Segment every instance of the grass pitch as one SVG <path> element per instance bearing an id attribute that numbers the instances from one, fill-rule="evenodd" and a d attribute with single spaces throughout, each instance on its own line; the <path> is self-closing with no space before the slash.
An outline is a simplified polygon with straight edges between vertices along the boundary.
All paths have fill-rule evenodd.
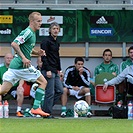
<path id="1" fill-rule="evenodd" d="M 0 133 L 133 133 L 133 120 L 121 119 L 99 118 L 101 119 L 95 118 L 80 118 L 72 119 L 74 118 L 66 119 L 68 118 L 60 119 L 51 119 L 33 118 L 9 118 L 7 119 L 0 119 Z"/>

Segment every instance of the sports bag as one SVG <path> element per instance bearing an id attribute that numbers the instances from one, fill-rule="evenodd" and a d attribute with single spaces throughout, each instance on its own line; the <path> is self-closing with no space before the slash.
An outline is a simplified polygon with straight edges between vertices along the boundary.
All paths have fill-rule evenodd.
<path id="1" fill-rule="evenodd" d="M 128 117 L 128 107 L 127 106 L 123 106 L 123 105 L 120 107 L 119 107 L 116 105 L 115 104 L 112 108 L 112 118 L 115 119 L 127 119 Z"/>

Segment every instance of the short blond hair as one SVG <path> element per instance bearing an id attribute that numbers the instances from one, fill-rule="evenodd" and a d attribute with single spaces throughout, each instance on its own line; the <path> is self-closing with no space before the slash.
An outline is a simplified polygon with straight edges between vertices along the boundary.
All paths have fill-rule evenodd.
<path id="1" fill-rule="evenodd" d="M 28 18 L 30 22 L 30 20 L 34 20 L 35 15 L 41 16 L 41 13 L 37 12 L 32 12 L 29 16 Z"/>

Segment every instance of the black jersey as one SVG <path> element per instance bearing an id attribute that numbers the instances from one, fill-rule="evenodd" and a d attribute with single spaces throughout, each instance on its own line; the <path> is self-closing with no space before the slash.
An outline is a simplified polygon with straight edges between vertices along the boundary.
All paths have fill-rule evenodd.
<path id="1" fill-rule="evenodd" d="M 82 67 L 84 68 L 83 74 L 81 75 L 79 75 L 79 71 L 76 70 L 75 66 L 71 66 L 67 68 L 64 74 L 64 81 L 63 82 L 64 86 L 70 89 L 72 89 L 72 86 L 78 86 L 78 87 L 82 86 L 89 87 L 90 83 L 90 72 L 86 67 Z"/>

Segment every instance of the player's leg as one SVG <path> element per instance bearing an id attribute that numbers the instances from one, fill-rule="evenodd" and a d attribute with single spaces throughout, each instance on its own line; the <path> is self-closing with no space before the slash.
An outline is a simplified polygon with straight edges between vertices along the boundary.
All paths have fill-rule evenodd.
<path id="1" fill-rule="evenodd" d="M 20 79 L 22 79 L 26 81 L 36 82 L 38 84 L 38 88 L 36 90 L 35 97 L 32 109 L 31 108 L 31 113 L 38 115 L 45 116 L 49 116 L 49 114 L 42 111 L 41 107 L 41 103 L 42 99 L 44 96 L 44 91 L 46 87 L 47 83 L 47 82 L 39 70 L 31 71 L 28 70 L 30 69 L 25 69 L 25 71 L 21 70 L 17 71 L 17 75 L 21 76 L 20 77 Z"/>
<path id="2" fill-rule="evenodd" d="M 46 87 L 47 83 L 46 79 L 42 76 L 44 75 L 42 75 L 36 80 L 38 81 L 36 81 L 39 86 L 38 87 L 36 90 L 35 97 L 33 105 L 33 108 L 31 109 L 31 113 L 36 114 L 38 114 L 44 116 L 49 116 L 49 114 L 42 111 L 41 109 L 41 105 L 42 97 L 44 97 L 45 94 L 44 91 Z"/>
<path id="3" fill-rule="evenodd" d="M 11 88 L 13 86 L 12 83 L 6 81 L 5 80 L 1 86 L 0 84 L 0 95 L 6 94 Z"/>
<path id="4" fill-rule="evenodd" d="M 23 84 L 21 85 L 21 83 L 19 83 L 19 86 L 17 87 L 17 111 L 16 111 L 16 116 L 18 116 L 18 117 L 23 117 L 23 115 L 21 111 L 22 108 L 23 100 L 24 100 L 24 88 L 23 88 Z M 24 83 L 24 82 L 23 82 Z"/>
<path id="5" fill-rule="evenodd" d="M 78 95 L 81 96 L 79 95 L 83 96 L 81 95 L 85 96 L 85 99 L 89 106 L 88 105 L 88 110 L 87 117 L 93 116 L 92 115 L 92 114 L 90 110 L 91 110 L 91 106 L 90 108 L 91 102 L 91 98 L 90 89 L 86 87 L 84 87 L 79 91 Z"/>
<path id="6" fill-rule="evenodd" d="M 67 112 L 66 106 L 68 98 L 68 95 L 70 95 L 69 88 L 68 90 L 65 86 L 63 89 L 63 93 L 61 97 L 61 102 L 62 106 L 61 111 L 61 117 L 65 117 L 66 115 L 66 110 Z"/>
<path id="7" fill-rule="evenodd" d="M 45 111 L 50 114 L 50 118 L 53 117 L 52 114 L 53 105 L 55 92 L 55 75 L 56 74 L 52 73 L 52 77 L 50 78 L 46 77 L 47 82 L 47 86 L 45 92 L 45 96 L 46 94 L 43 105 L 42 106 L 42 110 Z"/>
<path id="8" fill-rule="evenodd" d="M 3 76 L 3 83 L 0 88 L 0 95 L 5 94 L 13 87 L 13 85 L 19 81 L 18 77 L 16 77 L 15 72 L 15 70 L 14 69 L 10 69 L 9 67 L 8 71 L 5 72 Z"/>
<path id="9" fill-rule="evenodd" d="M 57 74 L 55 77 L 55 89 L 54 102 L 53 107 L 55 104 L 60 98 L 63 93 L 63 85 L 61 80 L 60 79 L 59 75 Z"/>
<path id="10" fill-rule="evenodd" d="M 23 88 L 21 89 L 20 87 L 22 86 L 18 86 L 17 88 L 17 85 L 12 87 L 11 88 L 8 92 L 7 94 L 12 95 L 14 99 L 18 100 L 17 101 L 17 105 L 18 103 L 17 109 L 16 116 L 21 117 L 23 117 L 23 114 L 21 113 L 21 109 L 23 101 Z"/>

